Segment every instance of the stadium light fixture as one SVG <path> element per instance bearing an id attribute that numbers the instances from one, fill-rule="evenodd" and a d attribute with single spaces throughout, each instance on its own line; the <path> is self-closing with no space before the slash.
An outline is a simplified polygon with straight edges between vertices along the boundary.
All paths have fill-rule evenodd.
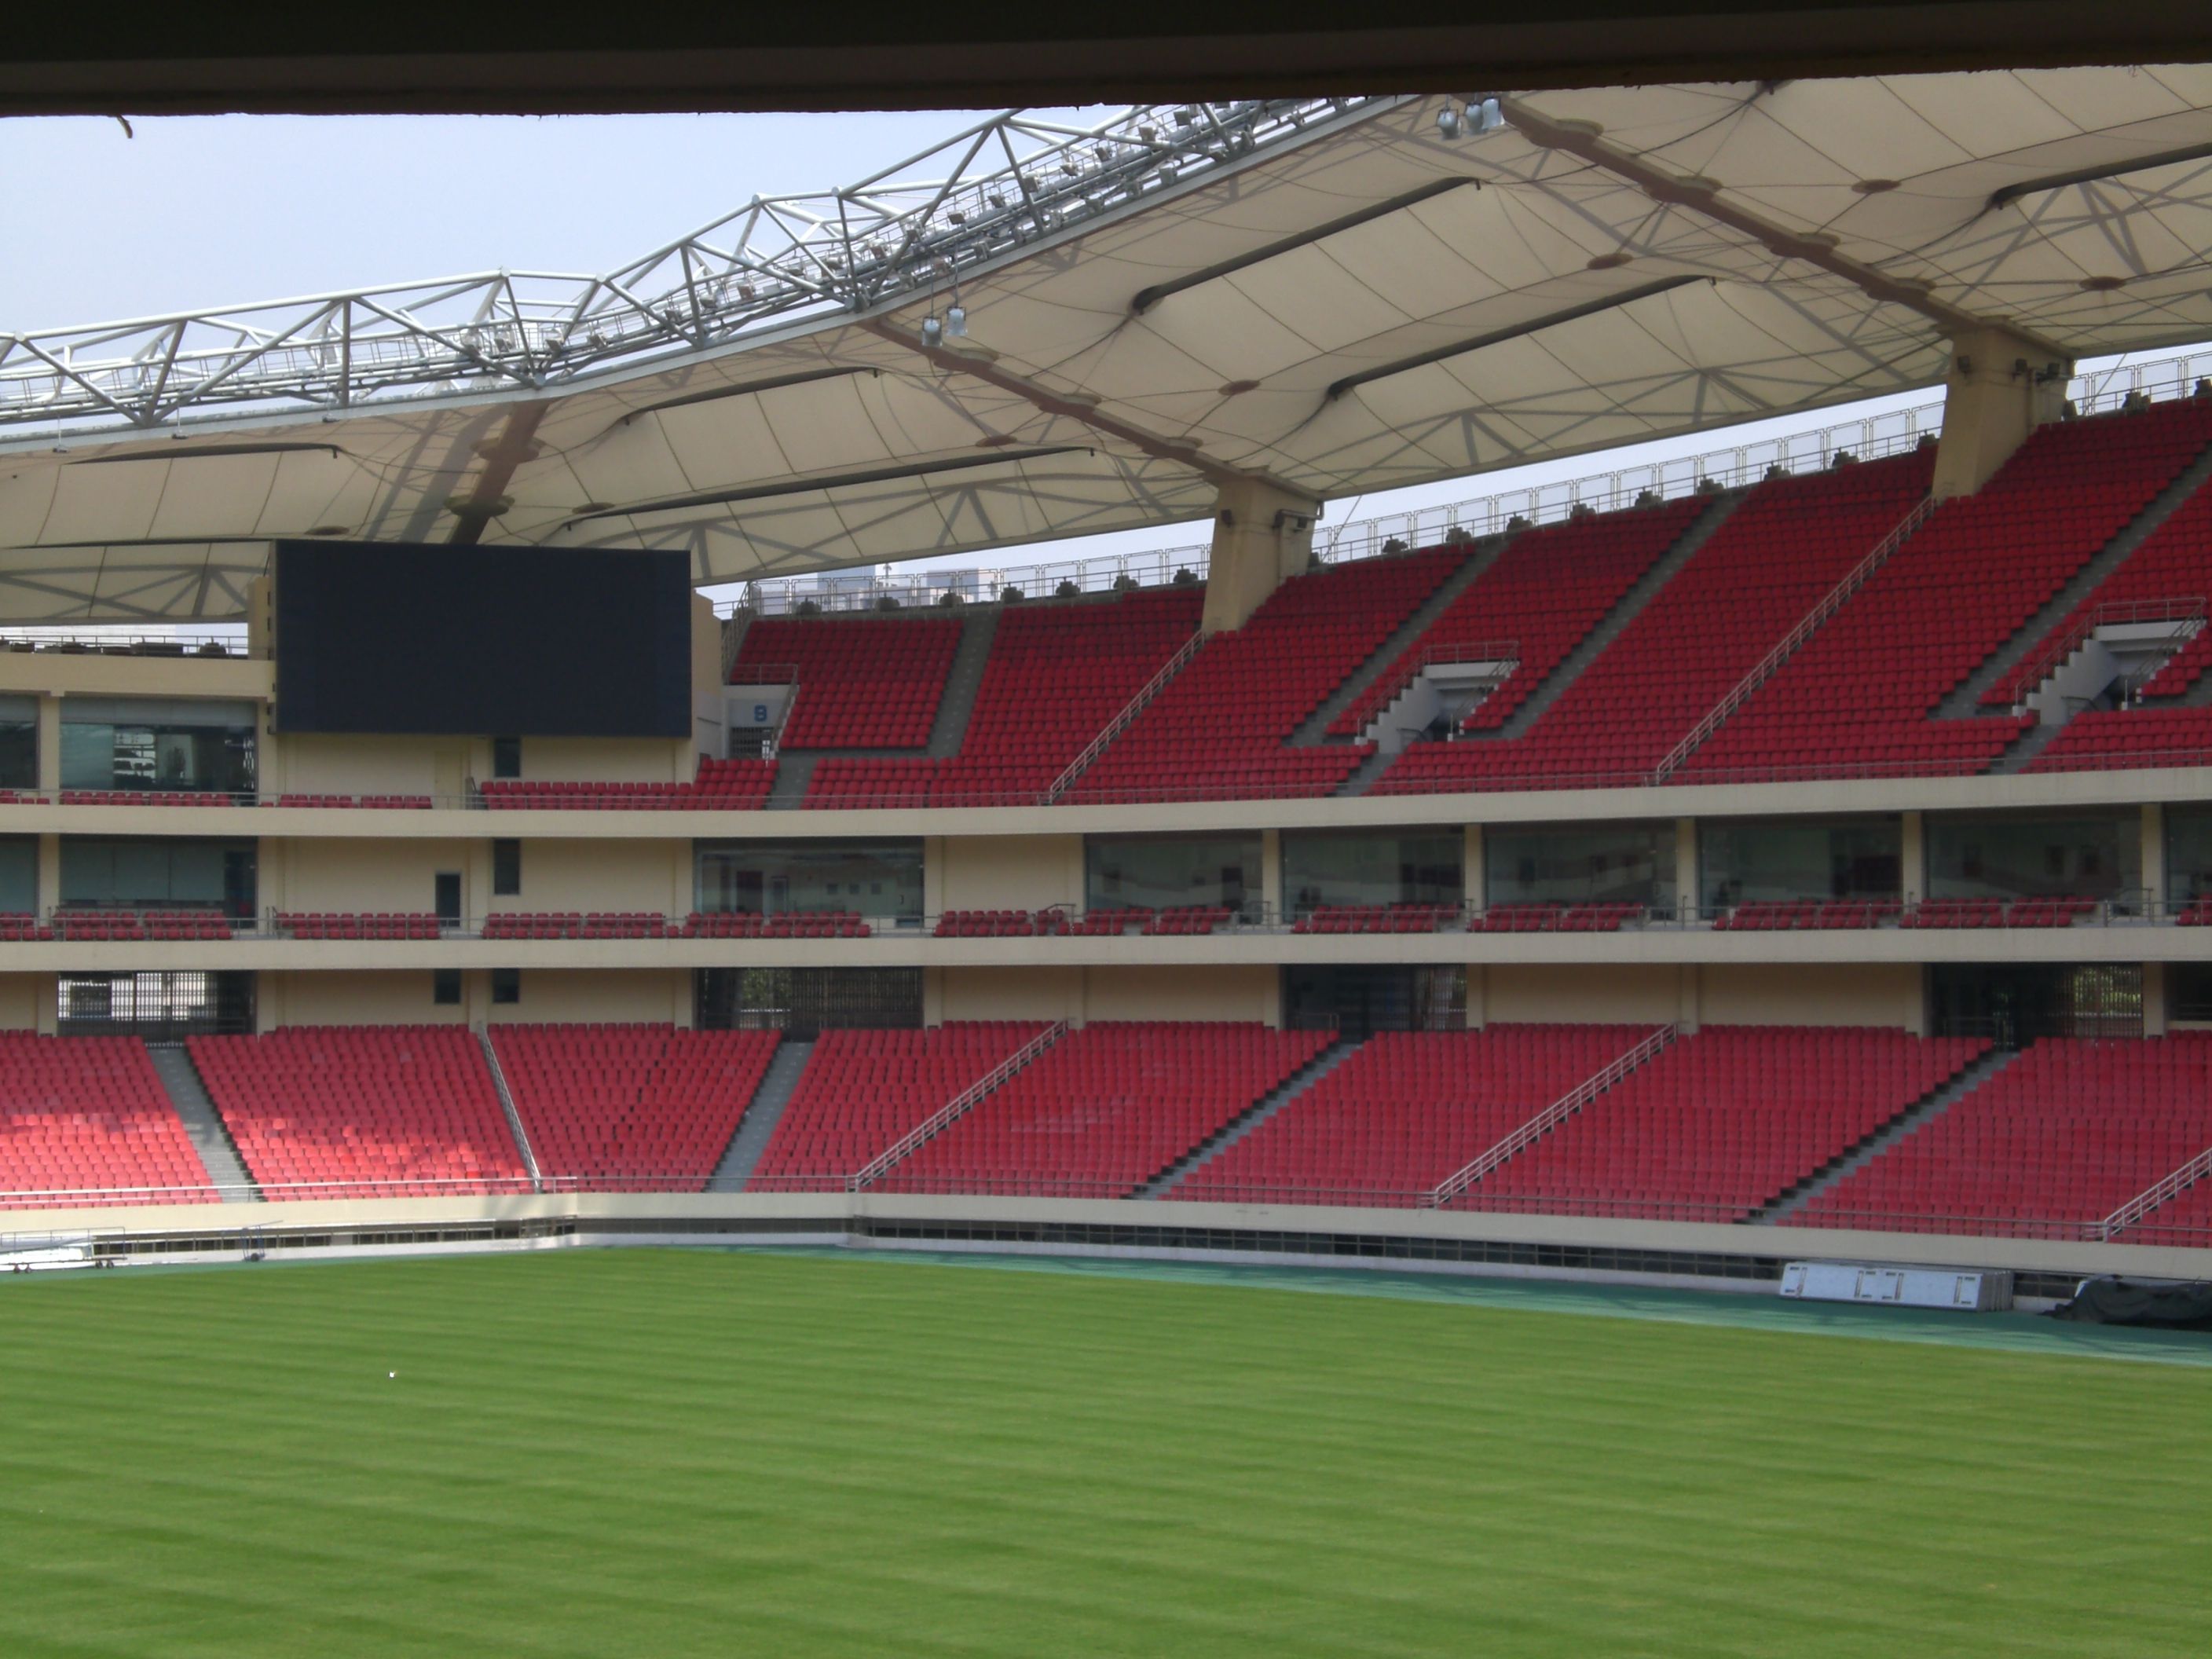
<path id="1" fill-rule="evenodd" d="M 1440 136 L 1446 141 L 1455 141 L 1462 134 L 1464 124 L 1461 111 L 1455 105 L 1447 104 L 1437 112 L 1436 121 Z"/>
<path id="2" fill-rule="evenodd" d="M 945 331 L 944 320 L 933 314 L 925 318 L 921 325 L 920 333 L 921 341 L 925 349 L 935 349 L 941 344 Z"/>
<path id="3" fill-rule="evenodd" d="M 1473 120 L 1475 132 L 1484 134 L 1498 131 L 1505 125 L 1499 98 L 1489 96 L 1470 105 L 1469 114 Z"/>
<path id="4" fill-rule="evenodd" d="M 944 320 L 944 333 L 946 337 L 964 338 L 968 336 L 967 313 L 964 307 L 956 301 L 949 308 Z"/>

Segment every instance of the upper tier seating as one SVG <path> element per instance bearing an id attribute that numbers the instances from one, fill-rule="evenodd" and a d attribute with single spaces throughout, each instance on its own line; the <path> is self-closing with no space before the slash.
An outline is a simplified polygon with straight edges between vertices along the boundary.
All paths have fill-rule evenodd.
<path id="1" fill-rule="evenodd" d="M 420 1196 L 530 1190 L 530 1184 L 477 1040 L 459 1027 L 297 1027 L 256 1036 L 198 1036 L 189 1039 L 190 1053 L 250 1172 L 269 1197 Z"/>
<path id="2" fill-rule="evenodd" d="M 2033 723 L 2025 715 L 1934 720 L 1936 706 L 2005 643 L 2152 501 L 2212 438 L 2212 404 L 2160 404 L 2148 411 L 2040 427 L 1977 495 L 1945 502 L 1824 625 L 1688 759 L 1682 780 L 1973 772 L 1984 769 Z"/>
<path id="3" fill-rule="evenodd" d="M 484 806 L 490 810 L 557 809 L 568 810 L 757 810 L 765 805 L 775 783 L 778 762 L 755 758 L 701 759 L 695 780 L 688 783 L 598 781 L 492 781 L 478 787 Z"/>
<path id="4" fill-rule="evenodd" d="M 52 921 L 52 936 L 64 940 L 137 942 L 227 939 L 233 937 L 235 924 L 231 917 L 214 909 L 152 910 L 83 908 L 55 910 Z"/>
<path id="5" fill-rule="evenodd" d="M 1069 789 L 1072 802 L 1325 795 L 1333 793 L 1373 750 L 1366 744 L 1292 748 L 1285 740 L 1421 605 L 1468 554 L 1456 546 L 1338 565 L 1284 583 L 1240 629 L 1216 635 Z"/>
<path id="6" fill-rule="evenodd" d="M 702 1192 L 724 1154 L 778 1046 L 781 1034 L 772 1030 L 680 1030 L 667 1025 L 500 1025 L 490 1035 L 546 1190 L 607 1188 L 665 1192 Z"/>
<path id="7" fill-rule="evenodd" d="M 1203 609 L 1203 590 L 1191 587 L 1150 590 L 1098 601 L 1028 602 L 1003 606 L 959 754 L 952 758 L 825 758 L 816 766 L 805 802 L 809 807 L 1018 804 L 1034 801 L 1193 635 Z"/>
<path id="8" fill-rule="evenodd" d="M 1068 931 L 1068 918 L 1064 908 L 1048 908 L 1036 911 L 963 909 L 944 912 L 933 931 L 936 938 L 1016 937 L 1063 935 Z"/>
<path id="9" fill-rule="evenodd" d="M 286 793 L 262 799 L 261 805 L 270 807 L 332 809 L 431 810 L 435 804 L 432 795 L 353 795 L 301 793 Z"/>
<path id="10" fill-rule="evenodd" d="M 2201 766 L 2212 762 L 2212 708 L 2194 706 L 2087 711 L 2074 717 L 2025 769 L 2029 772 L 2126 769 Z"/>
<path id="11" fill-rule="evenodd" d="M 1593 1025 L 1493 1024 L 1481 1030 L 1379 1034 L 1255 1128 L 1193 1170 L 1167 1196 L 1194 1200 L 1410 1205 L 1625 1052 L 1647 1034 L 1642 1027 Z"/>
<path id="12" fill-rule="evenodd" d="M 889 1191 L 997 1193 L 1091 1197 L 1127 1196 L 1259 1100 L 1327 1046 L 1328 1033 L 1273 1030 L 1250 1024 L 1100 1023 L 1066 1035 L 993 1094 L 892 1168 L 877 1185 Z"/>
<path id="13" fill-rule="evenodd" d="M 1462 723 L 1468 730 L 1496 729 L 1686 532 L 1709 502 L 1694 496 L 1661 506 L 1596 515 L 1518 533 L 1490 565 L 1328 728 L 1333 734 L 1354 738 L 1400 694 L 1426 661 L 1454 660 L 1454 648 L 1511 642 L 1518 668 Z"/>
<path id="14" fill-rule="evenodd" d="M 1608 902 L 1565 904 L 1540 901 L 1496 903 L 1470 917 L 1467 928 L 1473 933 L 1532 933 L 1538 932 L 1616 933 L 1630 923 L 1644 920 L 1650 908 L 1641 903 Z"/>
<path id="15" fill-rule="evenodd" d="M 240 796 L 224 792 L 191 792 L 140 790 L 64 789 L 60 793 L 61 805 L 201 807 L 229 807 L 254 805 L 252 794 Z"/>
<path id="16" fill-rule="evenodd" d="M 1921 452 L 1761 484 L 1753 490 L 1686 563 L 1516 741 L 1470 739 L 1413 744 L 1374 784 L 1376 793 L 1637 785 L 1820 599 L 1868 554 L 1928 490 L 1933 452 Z"/>
<path id="17" fill-rule="evenodd" d="M 1959 1100 L 1784 1219 L 1790 1224 L 1899 1231 L 2072 1237 L 2109 1214 L 2212 1145 L 2212 1033 L 2190 1032 L 2146 1040 L 2041 1039 Z"/>
<path id="18" fill-rule="evenodd" d="M 1019 1022 L 949 1023 L 928 1030 L 828 1030 L 817 1042 L 800 1079 L 747 1184 L 748 1191 L 833 1190 L 1046 1029 L 1042 1024 Z"/>
<path id="19" fill-rule="evenodd" d="M 441 924 L 436 915 L 426 913 L 278 913 L 274 919 L 276 929 L 297 939 L 389 940 L 435 939 L 441 937 Z"/>
<path id="20" fill-rule="evenodd" d="M 1454 1201 L 1455 1206 L 1708 1222 L 1740 1221 L 1875 1131 L 1945 1082 L 1988 1047 L 1980 1039 L 1923 1039 L 1889 1029 L 1710 1027 L 1679 1040 L 1546 1136 L 1502 1164 Z"/>
<path id="21" fill-rule="evenodd" d="M 1985 897 L 1926 899 L 1908 908 L 1899 919 L 1901 927 L 1925 929 L 2070 927 L 2078 920 L 2096 914 L 2099 900 L 2078 896 L 2008 900 Z"/>
<path id="22" fill-rule="evenodd" d="M 796 702 L 782 738 L 783 749 L 923 748 L 927 743 L 964 623 L 957 617 L 897 618 L 759 618 L 746 629 L 731 678 L 740 684 L 755 673 L 787 665 L 796 669 Z"/>
<path id="23" fill-rule="evenodd" d="M 0 1208 L 157 1202 L 211 1203 L 218 1199 L 141 1042 L 136 1037 L 56 1037 L 0 1032 Z"/>

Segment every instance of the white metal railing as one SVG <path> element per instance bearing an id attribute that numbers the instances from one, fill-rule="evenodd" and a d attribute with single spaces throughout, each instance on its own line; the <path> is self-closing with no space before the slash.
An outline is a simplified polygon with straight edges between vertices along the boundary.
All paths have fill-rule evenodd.
<path id="1" fill-rule="evenodd" d="M 2098 1225 L 2098 1236 L 2106 1241 L 2142 1220 L 2145 1215 L 2212 1173 L 2212 1149 L 2208 1149 L 2112 1212 Z"/>
<path id="2" fill-rule="evenodd" d="M 1030 1041 L 847 1180 L 847 1190 L 855 1192 L 864 1189 L 1000 1087 L 1066 1034 L 1069 1028 L 1065 1019 L 1054 1023 Z"/>
<path id="3" fill-rule="evenodd" d="M 1054 804 L 1075 781 L 1134 720 L 1177 674 L 1194 659 L 1208 637 L 1200 632 L 1193 634 L 1055 779 L 1042 797 L 1042 804 Z"/>
<path id="4" fill-rule="evenodd" d="M 1657 1029 L 1597 1073 L 1439 1183 L 1423 1200 L 1423 1207 L 1440 1208 L 1525 1148 L 1543 1137 L 1672 1043 L 1680 1033 L 1677 1026 L 1670 1024 Z"/>
<path id="5" fill-rule="evenodd" d="M 1923 524 L 1937 505 L 1931 495 L 1916 503 L 1907 514 L 1771 649 L 1657 764 L 1649 780 L 1655 786 L 1663 781 L 1699 747 L 1885 564 L 1893 553 Z"/>

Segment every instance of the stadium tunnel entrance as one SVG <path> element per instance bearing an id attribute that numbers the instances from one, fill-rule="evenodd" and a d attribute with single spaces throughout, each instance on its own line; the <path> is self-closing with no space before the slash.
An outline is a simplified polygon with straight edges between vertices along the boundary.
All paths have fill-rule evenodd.
<path id="1" fill-rule="evenodd" d="M 1931 965 L 1929 975 L 1930 1030 L 1936 1036 L 1984 1036 L 2003 1049 L 2019 1049 L 2041 1038 L 2141 1038 L 2144 1034 L 2143 972 L 2141 964 L 2008 964 L 1945 963 Z"/>
<path id="2" fill-rule="evenodd" d="M 1438 966 L 1383 965 L 1291 966 L 1284 970 L 1285 1024 L 1291 1030 L 1336 1029 L 1344 1038 L 1362 1042 L 1376 1032 L 1461 1030 L 1466 1026 L 1466 974 L 1463 965 Z"/>

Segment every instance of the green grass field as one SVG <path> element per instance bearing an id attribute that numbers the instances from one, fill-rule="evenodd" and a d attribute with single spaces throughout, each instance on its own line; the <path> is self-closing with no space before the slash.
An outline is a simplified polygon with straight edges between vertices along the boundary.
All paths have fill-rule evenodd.
<path id="1" fill-rule="evenodd" d="M 0 1656 L 378 1656 L 1006 1655 L 2183 1655 L 2204 1652 L 2212 1600 L 2212 1368 L 2058 1351 L 2015 1322 L 1949 1323 L 2021 1330 L 2026 1350 L 1882 1340 L 1869 1330 L 1929 1334 L 1928 1322 L 1735 1321 L 1719 1299 L 1679 1298 L 1653 1319 L 1617 1297 L 1541 1311 L 1500 1296 L 1313 1294 L 1273 1285 L 816 1255 L 632 1250 L 0 1279 Z M 2152 1361 L 2202 1356 L 2172 1343 L 2118 1350 Z"/>

